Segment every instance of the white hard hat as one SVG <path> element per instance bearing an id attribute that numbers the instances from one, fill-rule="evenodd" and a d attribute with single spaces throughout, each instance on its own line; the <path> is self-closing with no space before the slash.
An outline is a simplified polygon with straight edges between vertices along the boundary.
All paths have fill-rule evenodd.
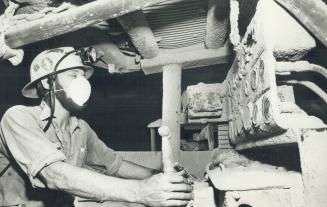
<path id="1" fill-rule="evenodd" d="M 38 82 L 43 79 L 47 78 L 52 75 L 76 68 L 84 69 L 86 78 L 89 78 L 93 73 L 93 68 L 89 66 L 83 64 L 80 56 L 74 52 L 75 49 L 72 47 L 62 47 L 43 51 L 38 55 L 35 58 L 31 63 L 30 72 L 31 81 L 22 89 L 23 96 L 30 98 L 39 98 L 36 87 Z M 55 72 L 54 70 L 56 65 L 59 61 L 64 55 L 67 55 L 59 64 Z M 71 52 L 71 54 L 67 54 Z"/>

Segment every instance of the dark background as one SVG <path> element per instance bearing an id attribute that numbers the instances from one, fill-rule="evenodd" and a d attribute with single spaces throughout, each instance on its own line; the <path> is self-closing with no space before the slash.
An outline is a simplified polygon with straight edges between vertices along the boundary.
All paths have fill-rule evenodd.
<path id="1" fill-rule="evenodd" d="M 109 74 L 107 70 L 96 68 L 94 75 L 89 79 L 92 86 L 92 94 L 87 108 L 79 114 L 81 118 L 85 119 L 96 132 L 100 138 L 111 147 L 116 150 L 139 151 L 150 150 L 150 132 L 147 125 L 151 122 L 161 118 L 162 88 L 162 73 L 145 76 L 143 72 L 137 72 L 125 74 Z M 29 82 L 29 67 L 30 61 L 34 54 L 26 52 L 24 61 L 20 66 L 14 67 L 7 61 L 0 61 L 1 74 L 0 77 L 0 117 L 10 107 L 14 105 L 34 105 L 39 104 L 40 100 L 30 99 L 24 98 L 21 94 L 21 90 L 25 84 Z M 205 68 L 193 69 L 183 71 L 182 82 L 182 91 L 184 91 L 188 85 L 196 84 L 200 82 L 209 83 L 215 83 L 223 81 L 227 73 L 228 65 L 218 65 Z"/>

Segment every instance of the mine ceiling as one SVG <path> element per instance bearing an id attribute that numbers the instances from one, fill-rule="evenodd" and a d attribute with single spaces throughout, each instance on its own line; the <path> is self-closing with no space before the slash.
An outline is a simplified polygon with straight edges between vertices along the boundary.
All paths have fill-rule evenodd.
<path id="1" fill-rule="evenodd" d="M 233 59 L 233 51 L 229 39 L 232 26 L 230 21 L 231 17 L 231 2 L 238 2 L 237 27 L 240 37 L 243 36 L 255 12 L 258 0 L 151 0 L 129 1 L 111 0 L 89 1 L 74 0 L 68 1 L 18 0 L 15 15 L 16 19 L 10 24 L 14 25 L 5 30 L 5 41 L 8 46 L 14 48 L 24 47 L 29 48 L 46 48 L 64 45 L 71 45 L 77 47 L 92 46 L 99 50 L 105 61 L 98 62 L 97 66 L 108 70 L 112 73 L 123 73 L 143 70 L 147 74 L 161 72 L 163 65 L 178 63 L 185 69 L 209 65 L 231 63 Z M 326 45 L 326 30 L 325 21 L 319 22 L 319 18 L 313 17 L 309 9 L 303 9 L 299 15 L 293 7 L 299 4 L 286 0 L 275 0 L 282 6 L 287 9 L 309 30 L 314 34 L 319 41 Z M 7 0 L 3 0 L 1 7 L 2 11 L 11 4 Z M 309 1 L 301 6 L 317 6 L 316 1 Z M 302 13 L 312 18 L 305 22 L 301 22 Z M 325 8 L 316 10 L 316 16 L 324 15 Z"/>

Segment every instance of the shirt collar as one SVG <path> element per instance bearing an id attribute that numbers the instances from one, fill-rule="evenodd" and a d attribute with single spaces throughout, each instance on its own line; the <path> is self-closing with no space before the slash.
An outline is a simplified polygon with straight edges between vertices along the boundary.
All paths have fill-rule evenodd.
<path id="1" fill-rule="evenodd" d="M 51 115 L 51 110 L 49 106 L 48 106 L 44 100 L 43 99 L 40 105 L 41 111 L 41 115 L 40 113 L 39 119 L 42 121 L 43 125 L 43 129 L 46 126 L 48 119 Z M 72 132 L 76 130 L 76 129 L 80 127 L 79 125 L 79 121 L 78 121 L 77 117 L 73 116 L 71 116 L 69 121 L 70 125 L 70 132 Z M 54 118 L 55 120 L 55 117 Z"/>

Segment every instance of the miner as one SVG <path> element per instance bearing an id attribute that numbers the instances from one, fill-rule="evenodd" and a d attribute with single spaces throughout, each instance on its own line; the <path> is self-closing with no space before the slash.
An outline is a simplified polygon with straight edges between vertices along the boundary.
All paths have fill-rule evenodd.
<path id="1" fill-rule="evenodd" d="M 76 117 L 76 113 L 84 108 L 91 92 L 91 88 L 88 78 L 93 74 L 93 68 L 88 65 L 93 56 L 86 50 L 77 50 L 71 47 L 63 47 L 43 51 L 31 62 L 30 73 L 31 81 L 23 88 L 22 93 L 27 98 L 42 98 L 39 106 L 24 106 L 20 105 L 12 107 L 5 113 L 1 121 L 0 134 L 0 176 L 0 206 L 50 207 L 54 206 L 59 207 L 73 206 L 75 196 L 101 201 L 122 201 L 140 203 L 150 206 L 182 206 L 187 204 L 192 197 L 192 187 L 186 183 L 182 173 L 175 172 L 166 174 L 123 160 L 121 156 L 117 154 L 100 140 L 87 122 Z"/>

